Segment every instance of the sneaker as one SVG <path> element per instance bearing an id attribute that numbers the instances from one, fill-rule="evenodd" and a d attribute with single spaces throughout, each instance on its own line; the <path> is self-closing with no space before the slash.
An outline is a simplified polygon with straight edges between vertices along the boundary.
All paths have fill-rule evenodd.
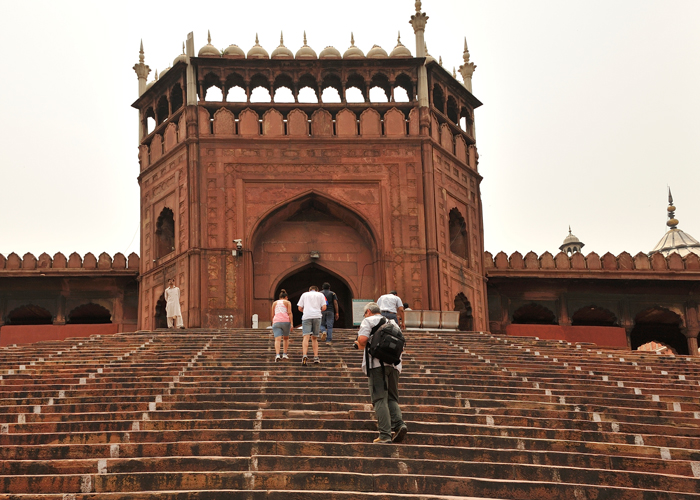
<path id="1" fill-rule="evenodd" d="M 392 438 L 392 442 L 399 443 L 403 441 L 407 433 L 407 427 L 406 425 L 402 425 L 396 432 Z"/>
<path id="2" fill-rule="evenodd" d="M 302 365 L 305 366 L 307 365 L 307 360 L 308 360 L 307 356 L 303 356 L 302 361 Z"/>
<path id="3" fill-rule="evenodd" d="M 392 442 L 393 441 L 389 438 L 383 438 L 380 436 L 373 440 L 373 443 L 386 444 L 388 444 Z"/>
<path id="4" fill-rule="evenodd" d="M 313 359 L 314 364 L 319 364 L 320 362 L 320 358 L 318 357 L 314 357 L 314 361 Z"/>
<path id="5" fill-rule="evenodd" d="M 282 355 L 282 359 L 286 359 L 285 360 L 289 359 L 287 353 L 283 353 Z"/>
<path id="6" fill-rule="evenodd" d="M 281 361 L 279 360 L 282 359 L 280 355 L 278 353 L 275 358 L 275 362 Z"/>

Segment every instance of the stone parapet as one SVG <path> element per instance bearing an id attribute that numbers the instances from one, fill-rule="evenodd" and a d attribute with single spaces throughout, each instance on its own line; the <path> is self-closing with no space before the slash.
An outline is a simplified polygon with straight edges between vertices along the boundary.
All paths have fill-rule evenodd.
<path id="1" fill-rule="evenodd" d="M 21 257 L 13 252 L 6 257 L 0 253 L 0 277 L 19 276 L 69 274 L 73 272 L 78 272 L 82 274 L 87 272 L 97 275 L 105 273 L 113 274 L 120 272 L 126 274 L 138 274 L 139 266 L 139 256 L 133 253 L 126 257 L 121 253 L 116 253 L 113 258 L 108 254 L 103 252 L 97 257 L 89 252 L 82 257 L 77 253 L 71 253 L 67 259 L 60 251 L 52 257 L 43 252 L 37 259 L 32 253 L 27 253 Z"/>

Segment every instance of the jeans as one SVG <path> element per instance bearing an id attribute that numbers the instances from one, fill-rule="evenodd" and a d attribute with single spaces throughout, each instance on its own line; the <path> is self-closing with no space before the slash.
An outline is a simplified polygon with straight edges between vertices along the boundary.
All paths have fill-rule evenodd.
<path id="1" fill-rule="evenodd" d="M 288 337 L 290 333 L 291 326 L 291 322 L 277 322 L 272 325 L 272 330 L 275 338 L 280 337 Z"/>
<path id="2" fill-rule="evenodd" d="M 392 430 L 396 431 L 405 424 L 402 418 L 402 414 L 398 402 L 398 389 L 399 373 L 392 365 L 385 365 L 384 370 L 386 377 L 383 377 L 383 371 L 382 367 L 369 369 L 369 390 L 378 423 L 380 437 L 384 439 L 392 439 Z"/>
<path id="3" fill-rule="evenodd" d="M 335 311 L 325 311 L 321 314 L 323 314 L 320 330 L 327 332 L 327 337 L 326 341 L 331 341 L 332 337 L 333 327 L 335 319 Z"/>
<path id="4" fill-rule="evenodd" d="M 388 319 L 388 320 L 391 319 L 398 323 L 398 320 L 397 313 L 387 312 L 389 311 L 381 311 L 381 315 Z"/>

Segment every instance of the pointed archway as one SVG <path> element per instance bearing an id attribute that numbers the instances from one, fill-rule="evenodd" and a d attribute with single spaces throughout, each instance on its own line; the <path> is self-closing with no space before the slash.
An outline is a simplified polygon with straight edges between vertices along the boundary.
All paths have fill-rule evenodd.
<path id="1" fill-rule="evenodd" d="M 630 334 L 631 348 L 636 351 L 640 346 L 653 341 L 671 347 L 676 353 L 688 356 L 689 352 L 687 339 L 681 330 L 682 322 L 682 318 L 676 313 L 666 308 L 657 306 L 646 309 L 638 313 L 635 317 L 635 326 Z"/>
<path id="2" fill-rule="evenodd" d="M 328 282 L 338 298 L 339 312 L 339 318 L 335 323 L 334 328 L 352 328 L 352 292 L 346 281 L 339 276 L 316 264 L 312 263 L 293 272 L 280 281 L 276 288 L 274 297 L 278 297 L 280 290 L 285 289 L 289 295 L 289 299 L 292 304 L 293 318 L 293 325 L 297 326 L 301 324 L 302 313 L 298 310 L 297 304 L 302 293 L 308 291 L 311 285 L 316 285 L 320 290 L 324 282 Z"/>

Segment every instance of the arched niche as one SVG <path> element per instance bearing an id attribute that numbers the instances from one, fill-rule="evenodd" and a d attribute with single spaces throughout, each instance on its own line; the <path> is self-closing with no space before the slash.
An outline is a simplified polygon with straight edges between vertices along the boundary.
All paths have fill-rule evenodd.
<path id="1" fill-rule="evenodd" d="M 463 215 L 461 213 L 457 208 L 452 208 L 449 213 L 449 244 L 451 252 L 461 258 L 467 260 L 469 255 L 467 225 Z"/>
<path id="2" fill-rule="evenodd" d="M 673 348 L 678 354 L 685 355 L 689 354 L 687 339 L 680 330 L 683 325 L 683 320 L 679 314 L 669 309 L 659 306 L 653 306 L 640 311 L 635 315 L 634 326 L 630 334 L 631 347 L 634 351 L 641 346 L 653 341 L 664 344 Z"/>
<path id="3" fill-rule="evenodd" d="M 260 298 L 273 298 L 279 281 L 291 272 L 314 262 L 337 275 L 347 282 L 353 296 L 359 298 L 373 298 L 379 293 L 378 241 L 368 221 L 353 210 L 319 193 L 310 192 L 293 199 L 285 200 L 267 213 L 253 230 L 251 238 L 251 249 L 255 257 L 254 270 L 254 296 Z"/>
<path id="4" fill-rule="evenodd" d="M 111 313 L 108 309 L 98 304 L 90 302 L 76 307 L 69 312 L 67 316 L 66 324 L 107 324 L 112 322 Z"/>
<path id="5" fill-rule="evenodd" d="M 459 292 L 454 299 L 454 310 L 460 312 L 459 321 L 459 330 L 464 331 L 474 331 L 474 326 L 473 313 L 471 303 L 463 292 Z"/>
<path id="6" fill-rule="evenodd" d="M 174 214 L 171 208 L 165 207 L 158 216 L 155 235 L 156 245 L 156 258 L 161 258 L 175 250 L 175 231 Z"/>
<path id="7" fill-rule="evenodd" d="M 618 321 L 614 313 L 605 308 L 593 305 L 589 305 L 579 309 L 571 316 L 572 326 L 609 326 L 607 327 L 617 326 Z"/>
<path id="8" fill-rule="evenodd" d="M 8 313 L 6 323 L 9 325 L 50 325 L 53 321 L 53 317 L 51 312 L 44 308 L 33 304 L 26 304 L 14 309 Z"/>
<path id="9" fill-rule="evenodd" d="M 557 324 L 556 317 L 554 313 L 549 309 L 542 305 L 534 303 L 529 303 L 520 307 L 513 312 L 512 324 L 534 324 L 553 325 Z"/>

